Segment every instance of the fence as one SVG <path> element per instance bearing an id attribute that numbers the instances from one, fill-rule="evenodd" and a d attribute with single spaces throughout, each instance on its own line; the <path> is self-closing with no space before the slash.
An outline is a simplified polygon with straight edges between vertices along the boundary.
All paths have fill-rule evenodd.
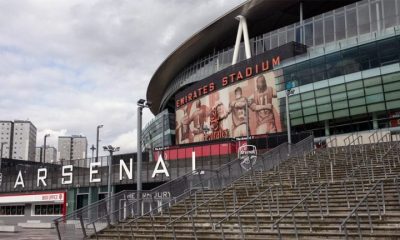
<path id="1" fill-rule="evenodd" d="M 80 211 L 75 212 L 63 218 L 55 220 L 55 224 L 59 233 L 59 239 L 67 239 L 66 237 L 70 236 L 71 231 L 68 231 L 68 219 L 74 220 L 79 219 L 80 224 L 77 226 L 83 229 L 76 235 L 76 237 L 86 236 L 92 234 L 96 235 L 101 229 L 114 223 L 124 219 L 131 218 L 127 223 L 133 232 L 132 225 L 138 225 L 139 219 L 147 217 L 152 221 L 153 215 L 160 214 L 169 214 L 170 207 L 184 199 L 192 197 L 196 200 L 196 204 L 191 206 L 190 209 L 199 204 L 206 202 L 204 191 L 211 189 L 221 189 L 231 184 L 248 171 L 243 168 L 243 163 L 247 160 L 239 161 L 237 159 L 226 164 L 215 170 L 206 169 L 199 171 L 194 171 L 159 186 L 146 193 L 151 197 L 146 199 L 141 196 L 137 199 L 130 201 L 125 199 L 124 204 L 114 209 L 107 209 L 107 213 L 103 214 L 96 218 L 89 218 L 93 221 L 83 221 L 85 220 Z M 264 161 L 255 162 L 251 162 L 250 169 L 255 170 L 260 169 L 269 169 L 272 167 L 278 166 L 281 161 L 288 158 L 288 146 L 286 142 L 276 149 L 267 152 L 269 158 L 262 158 Z M 311 136 L 296 144 L 297 147 L 292 148 L 292 154 L 299 154 L 304 151 L 310 151 L 313 147 L 313 137 Z M 98 203 L 88 207 L 87 212 L 90 209 L 96 211 L 98 206 L 106 206 L 107 198 Z M 168 192 L 170 197 L 157 200 L 154 196 L 163 192 Z M 113 196 L 114 202 L 126 198 L 126 193 L 121 193 Z"/>

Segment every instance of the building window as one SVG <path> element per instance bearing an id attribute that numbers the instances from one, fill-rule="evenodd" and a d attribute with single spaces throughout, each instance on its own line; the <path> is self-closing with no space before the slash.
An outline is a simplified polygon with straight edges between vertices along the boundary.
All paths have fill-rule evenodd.
<path id="1" fill-rule="evenodd" d="M 62 205 L 60 204 L 47 204 L 45 205 L 35 205 L 34 210 L 34 215 L 62 215 Z"/>
<path id="2" fill-rule="evenodd" d="M 25 214 L 25 207 L 24 205 L 20 205 L 18 206 L 0 206 L 0 216 L 4 215 L 8 215 L 19 216 L 17 215 L 24 216 Z"/>

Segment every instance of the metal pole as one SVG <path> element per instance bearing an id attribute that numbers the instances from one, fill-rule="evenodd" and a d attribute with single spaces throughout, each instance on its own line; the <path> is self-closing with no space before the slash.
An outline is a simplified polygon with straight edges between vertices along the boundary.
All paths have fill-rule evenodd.
<path id="1" fill-rule="evenodd" d="M 250 135 L 249 130 L 249 117 L 248 106 L 248 102 L 246 98 L 246 106 L 245 104 L 246 110 L 245 108 L 246 112 L 246 144 L 249 145 L 249 133 Z"/>
<path id="2" fill-rule="evenodd" d="M 289 153 L 290 155 L 291 149 L 291 129 L 290 122 L 289 105 L 289 98 L 290 90 L 286 90 L 286 97 L 285 95 L 286 101 L 286 110 L 287 126 L 287 130 Z"/>
<path id="3" fill-rule="evenodd" d="M 96 162 L 98 162 L 99 148 L 99 129 L 103 127 L 103 125 L 98 125 L 97 127 L 97 131 L 96 146 Z"/>
<path id="4" fill-rule="evenodd" d="M 142 168 L 142 155 L 141 140 L 142 116 L 142 111 L 143 107 L 142 106 L 138 106 L 137 113 L 137 210 L 140 215 L 141 215 L 141 203 L 140 198 L 141 200 L 142 182 L 141 174 Z"/>
<path id="5" fill-rule="evenodd" d="M 95 149 L 94 144 L 92 144 L 92 147 L 90 149 L 92 150 L 91 161 L 94 162 L 93 159 L 94 161 L 94 150 L 96 150 L 96 147 Z"/>
<path id="6" fill-rule="evenodd" d="M 112 164 L 113 150 L 111 149 L 109 150 L 110 156 L 108 167 L 108 209 L 109 215 L 111 212 L 111 180 L 112 168 Z"/>
<path id="7" fill-rule="evenodd" d="M 45 153 L 46 155 L 46 140 L 49 135 L 50 134 L 46 134 L 44 137 L 43 153 L 42 155 L 44 156 L 42 156 L 43 160 L 43 163 L 45 163 L 46 157 Z"/>

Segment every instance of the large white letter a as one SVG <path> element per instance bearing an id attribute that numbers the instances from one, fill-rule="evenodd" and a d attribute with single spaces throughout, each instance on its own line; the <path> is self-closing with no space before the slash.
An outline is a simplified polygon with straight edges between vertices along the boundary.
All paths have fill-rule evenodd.
<path id="1" fill-rule="evenodd" d="M 167 169 L 165 165 L 165 163 L 161 154 L 160 154 L 157 161 L 155 168 L 153 172 L 152 177 L 153 179 L 156 175 L 157 174 L 165 174 L 168 178 L 169 176 L 169 174 Z M 161 164 L 162 168 L 163 169 L 158 169 L 160 164 Z"/>

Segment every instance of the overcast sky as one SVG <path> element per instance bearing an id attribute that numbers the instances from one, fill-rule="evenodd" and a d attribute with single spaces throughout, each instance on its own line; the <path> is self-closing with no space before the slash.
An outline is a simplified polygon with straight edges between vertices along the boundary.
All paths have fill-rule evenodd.
<path id="1" fill-rule="evenodd" d="M 105 125 L 101 132 L 101 145 L 112 144 L 121 147 L 121 152 L 130 152 L 136 150 L 136 101 L 140 98 L 145 98 L 148 83 L 153 73 L 165 58 L 186 39 L 216 18 L 243 2 L 243 0 L 141 0 L 56 0 L 21 1 L 17 0 L 0 0 L 0 120 L 31 120 L 38 130 L 37 145 L 42 145 L 44 133 L 50 133 L 49 144 L 57 146 L 58 135 L 82 134 L 88 137 L 89 146 L 95 142 L 96 126 L 100 124 Z M 153 117 L 149 110 L 144 110 L 144 124 Z"/>

